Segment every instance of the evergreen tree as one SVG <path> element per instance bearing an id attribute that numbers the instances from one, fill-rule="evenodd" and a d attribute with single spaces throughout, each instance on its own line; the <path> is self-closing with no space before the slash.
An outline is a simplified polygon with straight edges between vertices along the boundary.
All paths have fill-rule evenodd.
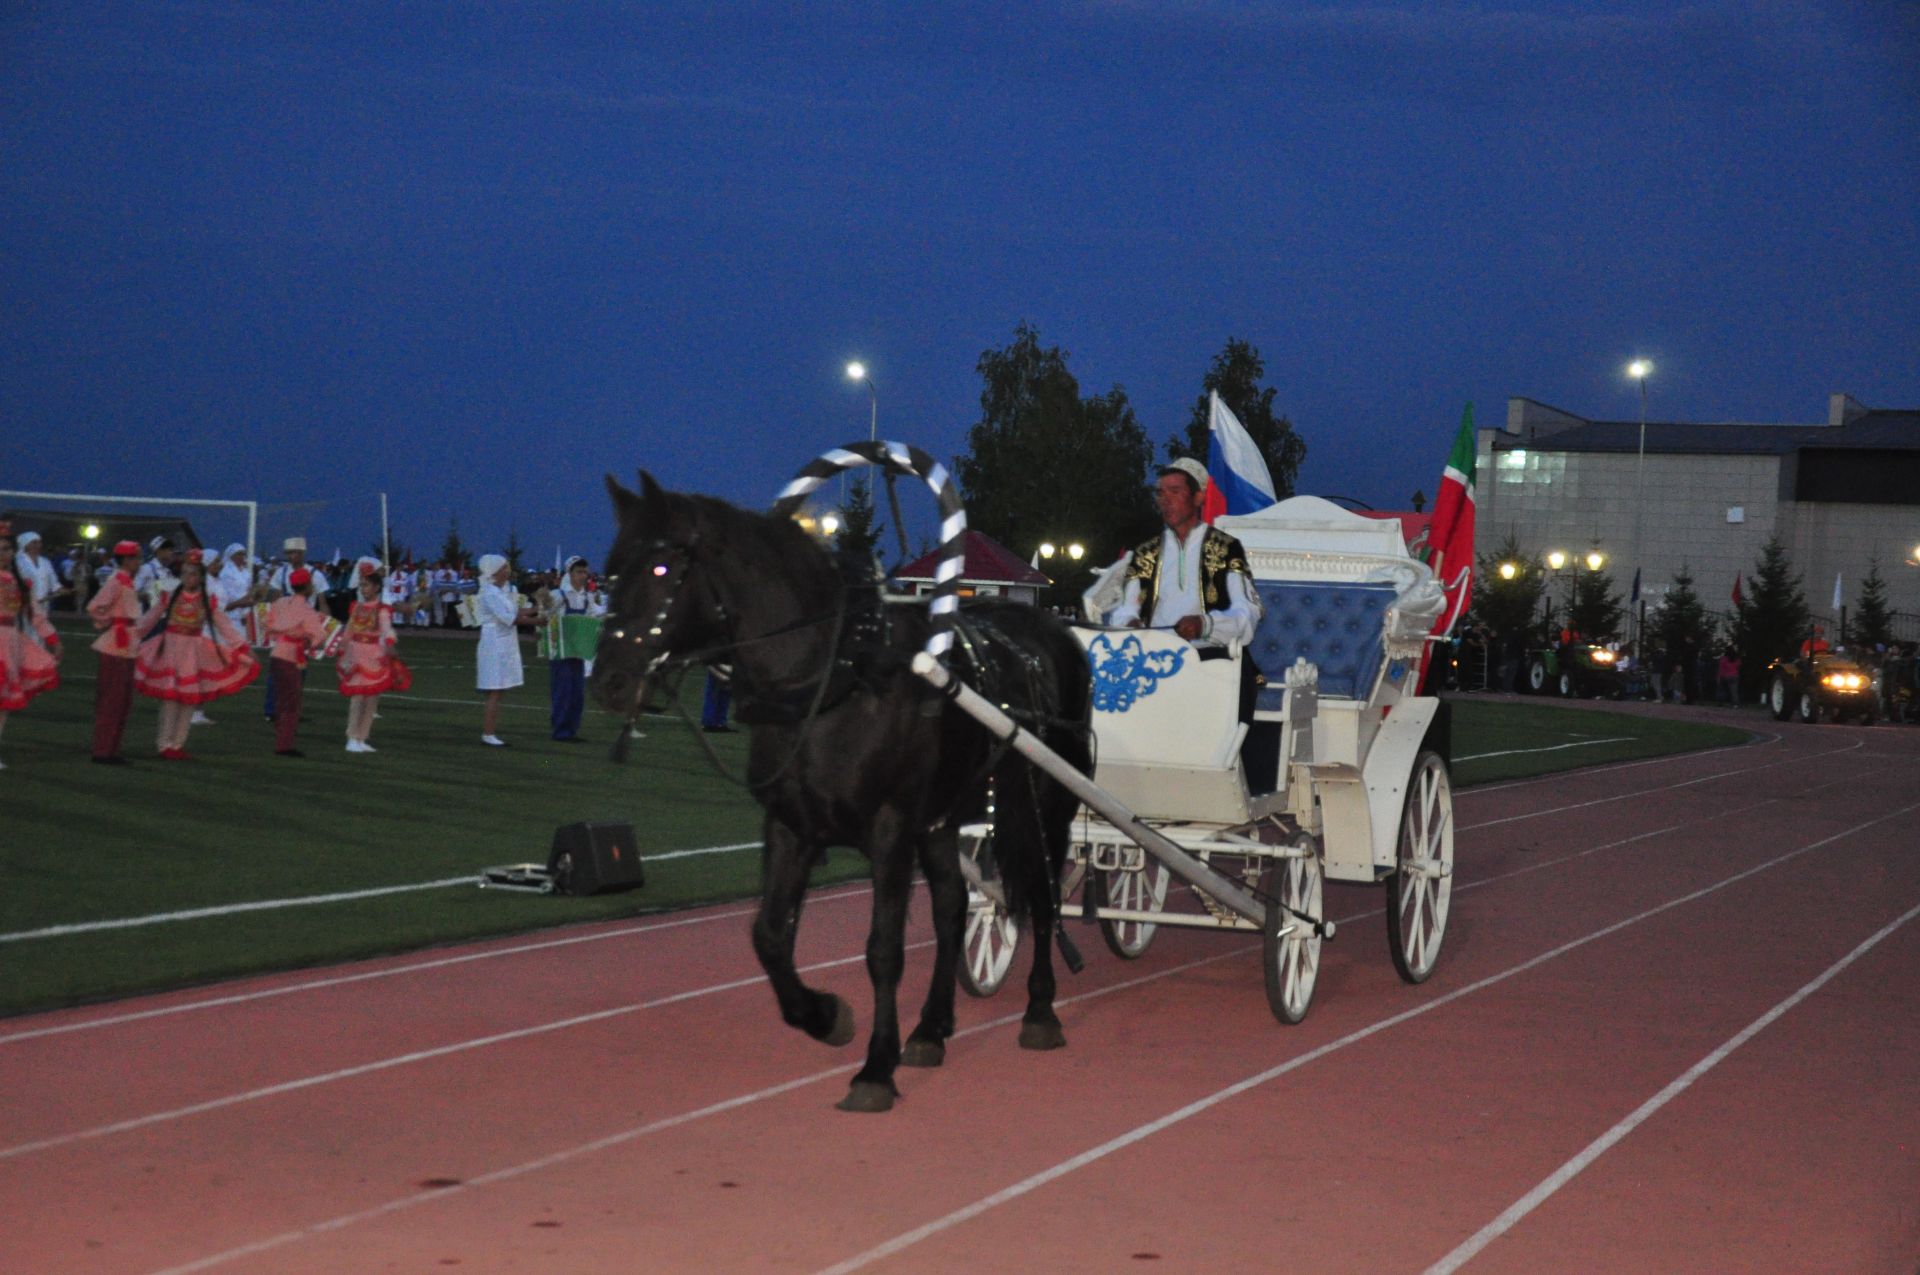
<path id="1" fill-rule="evenodd" d="M 1863 583 L 1859 601 L 1849 621 L 1853 640 L 1870 652 L 1876 645 L 1889 644 L 1893 640 L 1891 612 L 1888 603 L 1886 583 L 1879 571 L 1877 556 L 1870 559 L 1870 570 Z"/>
<path id="2" fill-rule="evenodd" d="M 1210 393 L 1215 391 L 1243 425 L 1265 459 L 1279 500 L 1293 494 L 1297 473 L 1307 451 L 1304 441 L 1295 433 L 1289 418 L 1274 412 L 1275 387 L 1258 385 L 1264 374 L 1264 362 L 1256 346 L 1231 337 L 1208 369 L 1183 434 L 1167 439 L 1166 449 L 1169 460 L 1191 455 L 1205 463 L 1210 451 Z"/>
<path id="3" fill-rule="evenodd" d="M 1716 625 L 1694 588 L 1694 579 L 1684 564 L 1662 602 L 1649 618 L 1649 634 L 1658 649 L 1670 652 L 1685 650 L 1704 651 L 1712 648 L 1716 637 Z"/>
<path id="4" fill-rule="evenodd" d="M 1570 614 L 1570 624 L 1586 641 L 1600 643 L 1619 639 L 1624 611 L 1620 595 L 1614 591 L 1610 572 L 1602 571 L 1576 571 Z"/>
<path id="5" fill-rule="evenodd" d="M 981 418 L 969 431 L 969 452 L 954 461 L 971 524 L 1025 559 L 1043 541 L 1079 541 L 1087 545 L 1090 562 L 1109 562 L 1150 533 L 1156 521 L 1148 490 L 1153 450 L 1122 387 L 1084 398 L 1059 347 L 1041 347 L 1036 330 L 1022 322 L 1008 347 L 983 351 L 976 367 L 982 379 Z"/>
<path id="6" fill-rule="evenodd" d="M 1756 686 L 1772 660 L 1793 658 L 1811 629 L 1811 617 L 1798 572 L 1794 572 L 1785 548 L 1776 534 L 1764 547 L 1755 569 L 1747 577 L 1748 589 L 1735 621 L 1734 641 L 1743 662 L 1743 681 Z"/>
<path id="7" fill-rule="evenodd" d="M 524 549 L 517 539 L 517 529 L 510 526 L 509 534 L 506 545 L 502 552 L 507 559 L 514 577 L 518 577 L 521 571 L 521 559 Z"/>
<path id="8" fill-rule="evenodd" d="M 457 528 L 457 517 L 450 517 L 449 530 L 440 550 L 440 558 L 449 566 L 456 569 L 462 569 L 470 565 L 471 555 L 462 542 Z"/>
<path id="9" fill-rule="evenodd" d="M 873 562 L 877 545 L 880 525 L 877 521 L 870 476 L 863 474 L 853 480 L 848 497 L 841 511 L 841 526 L 836 540 L 839 551 L 861 562 Z"/>
<path id="10" fill-rule="evenodd" d="M 1485 628 L 1495 639 L 1518 638 L 1524 642 L 1535 639 L 1547 581 L 1544 565 L 1540 559 L 1523 554 L 1515 537 L 1511 533 L 1492 554 L 1478 555 L 1469 623 Z M 1511 579 L 1503 577 L 1500 569 L 1503 562 L 1512 564 L 1516 569 Z"/>

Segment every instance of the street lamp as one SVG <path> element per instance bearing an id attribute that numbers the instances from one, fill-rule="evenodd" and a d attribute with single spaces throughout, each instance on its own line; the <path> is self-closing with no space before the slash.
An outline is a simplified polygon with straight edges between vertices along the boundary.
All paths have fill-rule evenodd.
<path id="1" fill-rule="evenodd" d="M 837 515 L 829 513 L 821 517 L 818 524 L 824 536 L 831 537 L 838 533 L 841 525 L 840 519 Z"/>
<path id="2" fill-rule="evenodd" d="M 1511 561 L 1504 561 L 1499 564 L 1498 572 L 1502 579 L 1510 581 L 1517 577 L 1519 569 L 1517 564 Z"/>
<path id="3" fill-rule="evenodd" d="M 1642 576 L 1644 565 L 1644 548 L 1643 539 L 1645 494 L 1644 483 L 1644 462 L 1647 407 L 1647 379 L 1653 369 L 1652 364 L 1644 358 L 1636 358 L 1629 363 L 1626 369 L 1628 375 L 1639 384 L 1639 423 L 1636 474 L 1636 506 L 1633 544 L 1636 581 Z M 1638 645 L 1639 636 L 1639 599 L 1630 599 L 1633 638 Z"/>
<path id="4" fill-rule="evenodd" d="M 851 380 L 861 383 L 868 389 L 871 403 L 870 420 L 870 441 L 877 441 L 877 392 L 869 371 L 863 362 L 856 360 L 848 363 L 845 370 L 847 377 Z"/>
<path id="5" fill-rule="evenodd" d="M 81 534 L 83 538 L 90 542 L 97 540 L 100 534 L 100 529 L 98 525 L 93 523 L 88 523 L 81 528 Z"/>

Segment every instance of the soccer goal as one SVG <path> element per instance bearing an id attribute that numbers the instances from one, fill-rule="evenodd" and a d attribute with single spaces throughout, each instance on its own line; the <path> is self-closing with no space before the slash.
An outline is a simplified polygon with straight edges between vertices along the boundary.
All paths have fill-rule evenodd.
<path id="1" fill-rule="evenodd" d="M 227 535 L 246 545 L 250 558 L 254 555 L 259 529 L 260 511 L 259 502 L 176 497 L 131 496 L 114 494 L 0 490 L 0 507 L 18 523 L 16 530 L 39 530 L 49 549 L 85 545 L 90 551 L 125 537 L 145 541 L 145 533 L 170 522 L 187 524 L 200 541 L 218 551 Z M 200 518 L 198 523 L 187 523 L 190 510 Z"/>

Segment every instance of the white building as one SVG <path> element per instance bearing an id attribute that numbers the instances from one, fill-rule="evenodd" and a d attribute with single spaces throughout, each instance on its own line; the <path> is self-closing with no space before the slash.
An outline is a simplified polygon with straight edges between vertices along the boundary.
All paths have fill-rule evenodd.
<path id="1" fill-rule="evenodd" d="M 1576 558 L 1597 546 L 1624 598 L 1637 563 L 1643 570 L 1643 594 L 1654 605 L 1684 566 L 1710 611 L 1728 611 L 1736 575 L 1750 575 L 1768 537 L 1780 534 L 1815 615 L 1830 615 L 1836 577 L 1842 580 L 1845 607 L 1854 609 L 1871 562 L 1877 560 L 1900 636 L 1920 639 L 1920 410 L 1870 410 L 1845 394 L 1833 394 L 1824 425 L 1647 422 L 1642 460 L 1640 422 L 1590 420 L 1527 398 L 1510 398 L 1505 426 L 1479 429 L 1476 484 L 1478 539 L 1483 551 L 1513 534 L 1523 551 L 1541 556 L 1558 547 Z M 1643 545 L 1634 544 L 1638 521 Z"/>

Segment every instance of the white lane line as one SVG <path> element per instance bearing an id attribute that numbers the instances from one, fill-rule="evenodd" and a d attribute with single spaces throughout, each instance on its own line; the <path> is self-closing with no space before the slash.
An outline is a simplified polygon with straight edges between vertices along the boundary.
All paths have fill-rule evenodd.
<path id="1" fill-rule="evenodd" d="M 1456 764 L 1470 761 L 1503 756 L 1535 754 L 1619 742 L 1628 742 L 1638 737 L 1610 737 L 1594 739 L 1582 739 L 1577 742 L 1536 748 L 1512 749 L 1469 755 L 1452 759 Z"/>
<path id="2" fill-rule="evenodd" d="M 1525 973 L 1558 957 L 1863 830 L 1919 809 L 1918 802 L 1836 833 L 1563 944 L 1504 971 L 1473 982 L 1441 997 L 1357 1030 L 1197 1100 L 983 1198 L 825 1269 L 817 1275 L 845 1275 L 899 1252 L 1023 1196 L 1277 1078 L 1388 1029 L 1428 1014 L 1464 997 Z"/>
<path id="3" fill-rule="evenodd" d="M 1715 1049 L 1552 1173 L 1474 1235 L 1426 1270 L 1426 1275 L 1451 1275 L 1547 1200 L 1581 1172 L 1741 1046 L 1821 988 L 1905 924 L 1920 915 L 1920 906 L 1915 906 L 1858 945 L 1850 953 Z"/>
<path id="4" fill-rule="evenodd" d="M 515 1179 L 657 1133 L 760 1102 L 828 1079 L 848 1077 L 851 1066 L 844 1064 L 607 1135 L 591 1142 L 475 1176 L 447 1188 L 422 1191 L 253 1242 L 180 1265 L 157 1271 L 152 1275 L 188 1275 L 271 1250 L 488 1185 Z M 1156 981 L 1253 951 L 1254 944 L 1241 944 L 1217 953 L 1055 1001 L 1056 1008 L 1084 1002 Z M 1020 1021 L 1022 1013 L 1013 1013 L 954 1032 L 955 1040 L 1008 1026 Z"/>
<path id="5" fill-rule="evenodd" d="M 166 1123 L 192 1116 L 425 1061 L 594 1023 L 765 983 L 765 975 L 758 973 L 747 977 L 636 1002 L 394 1056 L 224 1096 L 181 1107 L 12 1146 L 0 1148 L 0 1161 L 72 1144 Z M 808 965 L 800 972 L 814 972 L 865 961 L 864 953 Z M 933 939 L 908 945 L 908 951 L 932 945 Z"/>
<path id="6" fill-rule="evenodd" d="M 1574 811 L 1663 792 L 1673 791 L 1721 779 L 1740 776 L 1811 760 L 1810 758 L 1792 757 L 1763 765 L 1710 774 L 1670 784 L 1573 803 L 1459 826 L 1455 831 L 1463 832 Z M 1847 747 L 1816 755 L 1822 757 L 1862 747 L 1857 742 Z"/>
<path id="7" fill-rule="evenodd" d="M 189 1012 L 249 1003 L 293 994 L 469 964 L 475 962 L 698 925 L 753 915 L 758 908 L 746 907 L 669 919 L 431 959 L 382 969 L 316 978 L 284 986 L 274 987 L 0 1035 L 0 1045 L 149 1020 Z M 871 892 L 871 885 L 863 885 L 810 895 L 809 905 L 861 897 Z"/>
<path id="8" fill-rule="evenodd" d="M 478 873 L 436 880 L 315 895 L 227 904 L 148 915 L 61 924 L 34 930 L 0 933 L 0 943 L 40 939 L 248 913 L 351 901 L 395 894 L 473 885 L 481 878 Z M 673 851 L 641 857 L 644 864 L 760 848 L 759 841 Z"/>
<path id="9" fill-rule="evenodd" d="M 63 924 L 38 929 L 0 934 L 0 944 L 256 912 L 343 902 L 404 893 L 446 888 L 457 885 L 473 885 L 478 878 L 474 873 L 462 876 L 423 882 L 314 895 L 213 906 L 150 915 Z"/>

